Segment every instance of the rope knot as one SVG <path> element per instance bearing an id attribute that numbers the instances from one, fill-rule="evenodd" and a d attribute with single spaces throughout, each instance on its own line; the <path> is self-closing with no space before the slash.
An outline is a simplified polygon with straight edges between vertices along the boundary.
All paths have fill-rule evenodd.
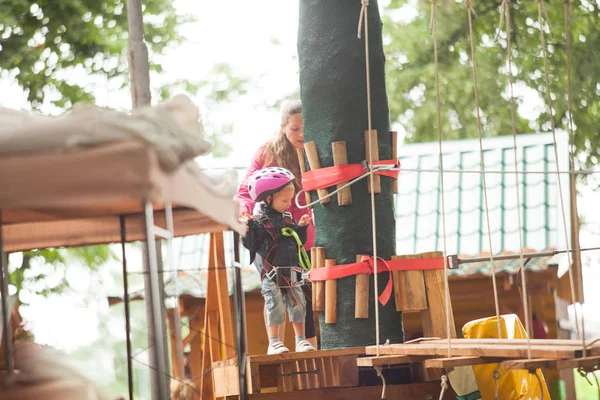
<path id="1" fill-rule="evenodd" d="M 362 7 L 363 6 L 369 6 L 369 0 L 361 0 Z"/>

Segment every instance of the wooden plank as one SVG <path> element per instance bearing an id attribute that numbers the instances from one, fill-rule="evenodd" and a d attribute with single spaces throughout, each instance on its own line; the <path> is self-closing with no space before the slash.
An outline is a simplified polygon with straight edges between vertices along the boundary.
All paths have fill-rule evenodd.
<path id="1" fill-rule="evenodd" d="M 311 170 L 313 171 L 317 170 L 321 168 L 320 160 L 319 159 L 317 150 L 314 141 L 304 143 L 304 147 L 305 151 Z M 329 193 L 327 189 L 319 189 L 317 191 L 320 202 L 320 204 L 324 204 L 330 202 L 330 197 L 327 197 Z"/>
<path id="2" fill-rule="evenodd" d="M 416 271 L 393 271 L 394 287 L 394 292 L 396 307 L 396 311 L 420 311 L 428 308 L 427 295 L 423 271 L 420 270 Z M 390 258 L 393 260 L 420 258 L 418 255 L 396 255 Z"/>
<path id="3" fill-rule="evenodd" d="M 588 368 L 600 367 L 600 356 L 591 356 L 593 357 L 578 358 L 572 359 L 560 360 L 556 362 L 556 369 L 573 369 L 581 367 Z"/>
<path id="4" fill-rule="evenodd" d="M 330 324 L 337 324 L 337 280 L 325 280 L 325 323 Z M 336 265 L 336 259 L 325 259 L 325 267 L 329 268 Z"/>
<path id="5" fill-rule="evenodd" d="M 452 343 L 452 356 L 461 356 L 496 357 L 508 359 L 520 359 L 527 358 L 527 346 L 523 345 L 512 345 L 508 346 L 500 345 L 466 344 L 456 344 Z M 415 355 L 448 356 L 448 350 L 447 345 L 424 343 L 412 345 L 395 344 L 378 347 L 380 354 L 387 355 Z M 539 345 L 531 347 L 531 356 L 534 358 L 549 358 L 558 359 L 577 358 L 581 356 L 581 349 L 577 349 L 567 346 L 543 345 Z M 377 352 L 376 346 L 368 346 L 366 349 L 367 354 L 376 356 Z"/>
<path id="6" fill-rule="evenodd" d="M 355 293 L 355 318 L 368 319 L 369 311 L 368 304 L 369 306 L 369 293 L 370 289 L 369 280 L 369 274 L 357 274 L 355 280 L 356 278 Z M 358 254 L 356 256 L 356 263 L 360 262 L 363 256 L 367 256 L 368 255 Z"/>
<path id="7" fill-rule="evenodd" d="M 214 397 L 222 397 L 239 395 L 239 379 L 238 370 L 237 366 L 224 366 L 226 367 L 216 368 L 212 370 L 214 381 Z"/>
<path id="8" fill-rule="evenodd" d="M 447 329 L 445 282 L 445 270 L 428 270 L 423 272 L 427 294 L 428 304 L 427 310 L 421 311 L 421 317 L 423 328 L 424 336 L 446 338 L 448 334 Z M 449 305 L 450 330 L 450 337 L 456 338 L 456 332 L 451 304 Z M 420 253 L 421 258 L 431 258 L 442 257 L 444 253 L 438 252 Z"/>
<path id="9" fill-rule="evenodd" d="M 367 162 L 375 161 L 379 161 L 379 153 L 377 131 L 375 130 L 364 130 L 365 144 L 365 156 Z M 381 184 L 379 175 L 373 175 L 373 185 L 374 193 L 379 194 L 381 191 Z M 368 189 L 368 193 L 371 193 L 371 178 L 369 177 L 365 179 L 367 179 Z"/>
<path id="10" fill-rule="evenodd" d="M 359 378 L 357 364 L 357 355 L 347 355 L 343 356 L 337 357 L 337 366 L 335 369 L 336 380 L 337 386 L 342 387 L 353 387 L 359 385 Z"/>
<path id="11" fill-rule="evenodd" d="M 387 356 L 371 357 L 366 357 L 356 358 L 357 366 L 362 367 L 372 367 L 390 365 L 394 365 L 409 364 L 414 363 L 421 362 L 427 359 L 427 356 L 394 355 L 385 355 Z"/>
<path id="12" fill-rule="evenodd" d="M 283 393 L 274 393 L 254 394 L 249 396 L 249 400 L 305 400 L 308 398 L 311 400 L 366 400 L 381 399 L 382 386 L 370 386 L 368 387 L 325 388 L 314 390 Z M 386 399 L 404 400 L 423 399 L 438 399 L 440 392 L 440 382 L 431 382 L 429 383 L 421 383 L 397 385 L 388 385 L 386 388 Z M 454 400 L 456 395 L 452 389 L 448 389 L 444 395 L 443 400 Z"/>
<path id="13" fill-rule="evenodd" d="M 352 347 L 348 348 L 324 350 L 320 350 L 308 352 L 293 352 L 274 355 L 264 355 L 248 356 L 248 363 L 252 364 L 254 363 L 267 364 L 278 363 L 289 360 L 310 359 L 339 356 L 348 355 L 365 355 L 366 353 L 365 347 Z M 232 362 L 236 362 L 234 359 Z"/>
<path id="14" fill-rule="evenodd" d="M 333 159 L 334 166 L 338 166 L 347 165 L 348 163 L 346 144 L 346 141 L 341 141 L 337 142 L 331 142 Z M 337 200 L 339 206 L 352 205 L 352 199 L 351 186 L 349 186 L 344 188 L 337 193 Z M 337 189 L 339 189 L 343 186 L 349 182 L 343 182 L 337 185 Z"/>
<path id="15" fill-rule="evenodd" d="M 507 370 L 534 370 L 540 368 L 555 368 L 557 360 L 553 359 L 545 358 L 547 359 L 529 359 L 513 360 L 509 360 L 502 362 L 502 366 Z"/>
<path id="16" fill-rule="evenodd" d="M 209 262 L 209 268 L 216 268 L 217 288 L 220 331 L 222 358 L 227 359 L 236 358 L 236 345 L 234 335 L 235 328 L 233 322 L 231 312 L 231 307 L 227 279 L 227 271 L 225 268 L 225 260 L 223 232 L 211 233 L 210 242 L 211 240 L 211 252 L 212 262 Z"/>
<path id="17" fill-rule="evenodd" d="M 527 345 L 528 339 L 514 339 L 480 338 L 472 339 L 457 338 L 452 340 L 452 343 L 461 344 L 481 344 L 492 345 L 496 344 L 501 345 Z M 581 348 L 583 343 L 579 340 L 563 339 L 530 339 L 531 346 L 542 345 L 548 345 L 571 346 Z M 437 344 L 447 344 L 447 339 L 433 339 L 428 341 L 428 343 Z M 592 341 L 587 341 L 588 345 Z"/>
<path id="18" fill-rule="evenodd" d="M 424 361 L 425 368 L 449 368 L 463 366 L 467 366 L 483 364 L 487 364 L 498 363 L 503 361 L 506 359 L 500 358 L 483 357 L 471 356 L 457 356 L 459 357 L 442 358 L 438 358 L 428 359 Z"/>

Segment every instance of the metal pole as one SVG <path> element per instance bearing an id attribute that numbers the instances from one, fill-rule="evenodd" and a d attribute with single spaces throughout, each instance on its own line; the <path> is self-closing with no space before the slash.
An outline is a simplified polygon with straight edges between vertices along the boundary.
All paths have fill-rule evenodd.
<path id="1" fill-rule="evenodd" d="M 131 332 L 130 317 L 130 310 L 129 306 L 130 304 L 128 286 L 128 278 L 126 252 L 126 221 L 124 216 L 120 216 L 120 223 L 121 243 L 122 257 L 123 281 L 125 318 L 126 328 L 126 341 L 127 363 L 128 385 L 129 399 L 134 400 L 133 391 L 134 390 L 133 383 L 132 360 Z"/>
<path id="2" fill-rule="evenodd" d="M 173 295 L 175 304 L 173 312 L 173 328 L 175 339 L 175 348 L 171 350 L 175 352 L 175 358 L 179 371 L 183 375 L 175 377 L 179 379 L 185 378 L 185 369 L 183 357 L 183 342 L 181 328 L 181 318 L 179 306 L 179 297 L 177 280 L 178 278 L 178 266 L 174 266 L 174 261 L 172 243 L 173 239 L 170 237 L 167 241 L 167 270 L 171 270 L 175 294 Z M 172 207 L 171 203 L 169 201 L 165 207 L 166 229 L 174 235 L 174 227 Z"/>
<path id="3" fill-rule="evenodd" d="M 9 277 L 8 266 L 8 262 L 3 245 L 3 231 L 2 216 L 0 212 L 0 294 L 2 306 L 2 336 L 4 351 L 5 363 L 7 375 L 11 375 L 14 371 L 14 361 L 13 356 L 14 352 L 12 340 L 12 334 L 10 328 L 10 312 L 8 304 L 8 283 Z"/>
<path id="4" fill-rule="evenodd" d="M 247 354 L 246 337 L 245 299 L 242 286 L 241 269 L 238 267 L 240 262 L 239 235 L 235 232 L 233 233 L 234 259 L 236 264 L 234 267 L 234 288 L 233 292 L 234 302 L 234 312 L 236 316 L 236 336 L 238 360 L 239 381 L 240 393 L 240 400 L 247 400 L 246 369 L 246 358 Z"/>
<path id="5" fill-rule="evenodd" d="M 152 400 L 164 400 L 169 398 L 169 384 L 168 386 L 169 373 L 164 342 L 166 336 L 163 323 L 159 277 L 155 236 L 153 230 L 154 226 L 153 211 L 152 204 L 148 201 L 144 201 L 142 204 L 144 211 L 145 229 L 146 241 L 143 247 L 144 253 L 144 284 L 146 303 L 146 310 L 148 329 L 149 367 L 150 371 Z"/>

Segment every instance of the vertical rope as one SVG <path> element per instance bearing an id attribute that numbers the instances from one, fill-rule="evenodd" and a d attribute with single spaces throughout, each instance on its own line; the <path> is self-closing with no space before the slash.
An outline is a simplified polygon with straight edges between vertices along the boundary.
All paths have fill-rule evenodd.
<path id="1" fill-rule="evenodd" d="M 490 254 L 490 261 L 492 269 L 492 279 L 496 316 L 497 329 L 498 333 L 498 338 L 502 338 L 500 319 L 499 302 L 496 275 L 496 268 L 494 260 L 494 256 L 490 221 L 488 196 L 487 189 L 487 182 L 485 169 L 483 145 L 481 121 L 481 112 L 480 112 L 476 64 L 472 20 L 473 9 L 471 0 L 465 0 L 465 6 L 467 10 L 471 59 L 473 77 L 477 122 L 477 126 L 479 141 L 480 163 L 482 174 L 481 173 L 483 187 L 484 201 L 487 229 L 488 243 Z"/>
<path id="2" fill-rule="evenodd" d="M 441 127 L 441 112 L 439 82 L 439 67 L 438 62 L 437 39 L 436 6 L 437 0 L 430 0 L 431 4 L 431 16 L 430 27 L 433 37 L 434 59 L 436 99 L 437 119 L 437 130 L 439 150 L 440 179 L 441 193 L 442 220 L 443 240 L 444 269 L 445 273 L 446 326 L 448 339 L 448 357 L 452 357 L 451 340 L 450 302 L 448 275 L 447 245 L 446 232 L 446 222 L 445 207 L 444 184 L 443 155 Z"/>
<path id="3" fill-rule="evenodd" d="M 371 100 L 370 73 L 369 50 L 368 10 L 369 0 L 361 0 L 362 5 L 359 20 L 359 26 L 357 36 L 360 40 L 361 36 L 361 22 L 364 21 L 365 37 L 365 54 L 366 76 L 367 115 L 368 117 L 368 137 L 369 157 L 368 162 L 369 162 L 371 193 L 371 207 L 372 229 L 373 261 L 374 259 L 374 290 L 375 312 L 376 336 L 376 355 L 380 356 L 380 338 L 379 315 L 379 310 L 378 297 L 379 293 L 378 286 L 378 261 L 376 223 L 375 203 L 374 182 L 371 135 L 372 125 Z"/>
<path id="4" fill-rule="evenodd" d="M 583 357 L 586 357 L 585 332 L 580 332 L 577 315 L 577 310 L 575 302 L 575 296 L 574 283 L 572 269 L 572 261 L 571 252 L 569 248 L 569 238 L 568 234 L 561 178 L 560 173 L 560 167 L 557 144 L 556 133 L 550 87 L 546 44 L 544 32 L 544 19 L 542 13 L 544 13 L 549 29 L 551 29 L 547 12 L 545 8 L 543 0 L 537 0 L 538 19 L 543 59 L 546 93 L 546 97 L 553 139 L 556 168 L 556 172 L 559 191 L 559 195 L 564 232 L 565 243 L 567 247 L 567 258 L 569 269 L 570 286 L 572 299 L 574 307 L 575 322 L 577 337 L 582 339 L 583 347 Z M 583 307 L 582 309 L 582 326 L 583 328 Z"/>
<path id="5" fill-rule="evenodd" d="M 571 71 L 572 65 L 571 50 L 570 24 L 572 17 L 572 5 L 571 0 L 564 0 L 563 4 L 564 12 L 565 35 L 567 64 L 568 98 L 568 106 L 569 116 L 568 120 L 569 134 L 570 173 L 574 173 L 574 139 L 573 118 L 572 95 L 572 86 Z M 577 314 L 575 286 L 573 273 L 571 264 L 569 261 L 569 275 L 571 296 L 574 307 L 574 313 L 577 335 L 579 339 L 580 334 Z M 585 327 L 582 308 L 581 329 L 581 336 L 583 347 L 586 348 L 585 341 Z M 571 175 L 569 179 L 575 179 L 575 175 Z M 564 211 L 563 207 L 563 217 L 566 221 Z M 586 356 L 585 349 L 582 356 Z M 559 173 L 557 165 L 557 175 Z M 556 142 L 555 147 L 556 150 Z M 562 194 L 561 199 L 562 202 Z"/>
<path id="6" fill-rule="evenodd" d="M 507 60 L 508 66 L 509 84 L 511 111 L 511 124 L 513 140 L 515 180 L 515 184 L 517 200 L 517 204 L 521 204 L 520 196 L 518 162 L 516 123 L 516 109 L 514 97 L 514 88 L 512 64 L 511 26 L 510 11 L 510 0 L 504 0 L 502 4 L 501 17 L 501 22 L 503 15 L 506 24 L 507 44 Z M 531 358 L 531 348 L 530 339 L 531 337 L 529 323 L 529 312 L 528 299 L 526 289 L 526 277 L 523 253 L 523 240 L 521 212 L 517 209 L 519 241 L 519 257 L 521 281 L 524 295 L 522 299 L 526 322 L 528 358 Z"/>

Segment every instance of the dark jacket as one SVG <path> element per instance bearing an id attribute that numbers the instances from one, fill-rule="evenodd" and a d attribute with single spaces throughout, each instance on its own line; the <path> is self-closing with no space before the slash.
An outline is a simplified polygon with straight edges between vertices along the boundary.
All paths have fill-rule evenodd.
<path id="1" fill-rule="evenodd" d="M 299 266 L 298 245 L 294 237 L 284 236 L 281 231 L 282 228 L 287 227 L 292 228 L 298 235 L 303 244 L 307 238 L 307 226 L 299 227 L 290 213 L 280 213 L 262 204 L 261 212 L 248 222 L 248 231 L 242 240 L 243 245 L 251 252 L 251 262 L 254 262 L 256 254 L 260 255 L 261 260 L 255 264 L 259 270 L 262 279 L 271 266 L 280 267 Z"/>

